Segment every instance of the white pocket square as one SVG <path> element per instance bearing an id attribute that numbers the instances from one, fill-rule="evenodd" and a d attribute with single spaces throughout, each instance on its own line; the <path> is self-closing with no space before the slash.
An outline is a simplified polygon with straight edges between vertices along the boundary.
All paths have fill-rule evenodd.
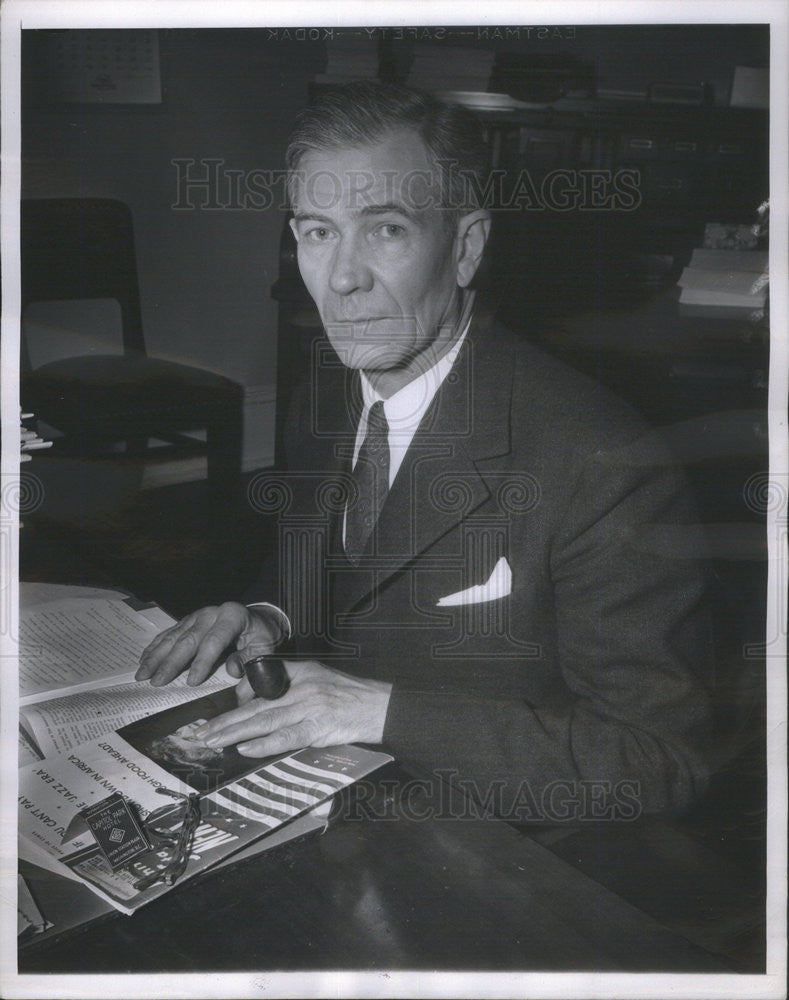
<path id="1" fill-rule="evenodd" d="M 507 596 L 511 593 L 512 585 L 512 573 L 506 558 L 502 556 L 496 564 L 489 578 L 486 582 L 441 598 L 436 606 L 441 607 L 476 604 L 490 601 Z"/>

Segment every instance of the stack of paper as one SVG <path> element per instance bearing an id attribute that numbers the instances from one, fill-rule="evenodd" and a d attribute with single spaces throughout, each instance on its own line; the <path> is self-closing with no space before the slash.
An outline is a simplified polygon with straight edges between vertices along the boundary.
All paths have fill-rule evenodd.
<path id="1" fill-rule="evenodd" d="M 726 319 L 758 319 L 766 304 L 768 276 L 768 260 L 766 251 L 731 249 L 695 249 L 689 266 L 684 269 L 680 278 L 680 310 L 681 314 Z"/>
<path id="2" fill-rule="evenodd" d="M 201 688 L 188 687 L 185 674 L 163 689 L 133 681 L 142 651 L 164 626 L 175 623 L 164 615 L 157 625 L 142 611 L 136 611 L 123 598 L 67 599 L 52 601 L 35 608 L 22 608 L 19 620 L 20 712 L 23 729 L 19 758 L 24 761 L 57 753 L 64 753 L 85 742 L 145 716 L 228 687 L 235 683 L 223 667 Z"/>
<path id="3" fill-rule="evenodd" d="M 45 440 L 38 435 L 37 432 L 26 427 L 24 421 L 34 419 L 34 413 L 24 413 L 20 411 L 20 462 L 26 462 L 31 460 L 33 456 L 29 453 L 36 450 L 45 449 L 51 447 L 53 442 L 50 440 Z"/>
<path id="4" fill-rule="evenodd" d="M 408 86 L 429 91 L 454 91 L 487 92 L 496 52 L 453 46 L 437 46 L 425 44 L 415 44 L 412 64 L 408 79 Z"/>
<path id="5" fill-rule="evenodd" d="M 141 652 L 162 627 L 174 623 L 164 612 L 110 592 L 84 591 L 85 596 L 51 596 L 32 602 L 30 589 L 19 620 L 20 699 L 19 854 L 25 861 L 83 885 L 116 909 L 128 914 L 167 891 L 170 886 L 157 880 L 169 861 L 141 829 L 138 821 L 173 799 L 156 792 L 161 787 L 177 793 L 201 795 L 201 815 L 187 861 L 186 879 L 238 856 L 246 856 L 323 826 L 326 813 L 315 810 L 339 792 L 393 758 L 352 745 L 309 749 L 262 760 L 242 756 L 234 747 L 210 748 L 195 735 L 200 724 L 237 706 L 233 680 L 221 667 L 210 681 L 192 689 L 182 676 L 163 688 L 132 680 Z M 47 929 L 21 884 L 19 890 L 19 932 L 27 935 Z M 105 843 L 90 830 L 86 818 L 98 810 L 107 821 Z M 118 802 L 130 803 L 132 825 L 121 822 Z M 181 820 L 176 811 L 162 823 L 177 835 Z"/>

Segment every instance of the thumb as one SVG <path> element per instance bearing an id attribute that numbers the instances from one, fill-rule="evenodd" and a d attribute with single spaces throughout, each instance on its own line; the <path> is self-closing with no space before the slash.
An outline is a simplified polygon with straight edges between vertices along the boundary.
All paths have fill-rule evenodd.
<path id="1" fill-rule="evenodd" d="M 242 677 L 235 689 L 238 705 L 240 706 L 255 698 L 255 693 L 252 689 L 246 677 Z"/>
<path id="2" fill-rule="evenodd" d="M 272 653 L 275 647 L 272 642 L 248 642 L 242 635 L 237 642 L 237 651 L 229 655 L 226 661 L 226 667 L 229 674 L 234 677 L 239 678 L 244 676 L 244 663 L 256 657 Z"/>
<path id="3" fill-rule="evenodd" d="M 228 656 L 225 665 L 228 673 L 233 677 L 237 679 L 244 677 L 243 663 L 252 657 L 245 652 L 234 652 Z"/>

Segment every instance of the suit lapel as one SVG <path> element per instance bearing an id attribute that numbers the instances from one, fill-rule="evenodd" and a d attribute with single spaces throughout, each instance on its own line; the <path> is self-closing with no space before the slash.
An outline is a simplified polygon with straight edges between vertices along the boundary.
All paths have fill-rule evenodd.
<path id="1" fill-rule="evenodd" d="M 289 417 L 295 424 L 287 430 L 295 443 L 288 455 L 288 469 L 284 479 L 294 498 L 284 513 L 284 521 L 321 531 L 323 537 L 322 550 L 330 560 L 343 556 L 340 513 L 344 508 L 349 494 L 350 464 L 361 409 L 358 373 L 344 367 L 326 341 L 317 346 L 327 354 L 313 358 L 313 376 L 296 409 Z M 305 565 L 303 572 L 309 574 L 315 568 Z"/>
<path id="2" fill-rule="evenodd" d="M 314 360 L 314 379 L 308 399 L 303 400 L 300 415 L 302 424 L 298 438 L 301 450 L 294 464 L 300 468 L 320 471 L 330 478 L 337 472 L 344 472 L 348 463 L 348 454 L 352 452 L 362 407 L 361 393 L 358 373 L 348 369 L 340 363 L 333 351 L 322 354 Z"/>
<path id="3" fill-rule="evenodd" d="M 358 568 L 345 563 L 335 577 L 334 612 L 348 612 L 367 595 L 428 550 L 491 496 L 484 477 L 485 466 L 510 451 L 510 423 L 512 366 L 497 348 L 485 323 L 473 323 L 458 358 L 425 415 L 398 472 L 380 516 L 377 529 Z M 341 550 L 341 532 L 337 531 L 333 550 L 337 556 Z"/>

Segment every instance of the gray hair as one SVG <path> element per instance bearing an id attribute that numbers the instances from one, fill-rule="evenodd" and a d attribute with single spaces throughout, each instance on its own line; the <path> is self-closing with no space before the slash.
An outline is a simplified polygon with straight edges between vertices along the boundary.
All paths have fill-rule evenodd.
<path id="1" fill-rule="evenodd" d="M 438 207 L 447 210 L 446 221 L 451 225 L 463 214 L 480 207 L 479 198 L 489 163 L 481 125 L 468 110 L 458 105 L 445 103 L 427 93 L 376 81 L 358 81 L 326 90 L 297 117 L 286 151 L 289 198 L 293 205 L 294 180 L 303 156 L 310 152 L 359 147 L 380 141 L 388 131 L 406 128 L 413 130 L 420 136 L 439 178 L 440 192 Z"/>

